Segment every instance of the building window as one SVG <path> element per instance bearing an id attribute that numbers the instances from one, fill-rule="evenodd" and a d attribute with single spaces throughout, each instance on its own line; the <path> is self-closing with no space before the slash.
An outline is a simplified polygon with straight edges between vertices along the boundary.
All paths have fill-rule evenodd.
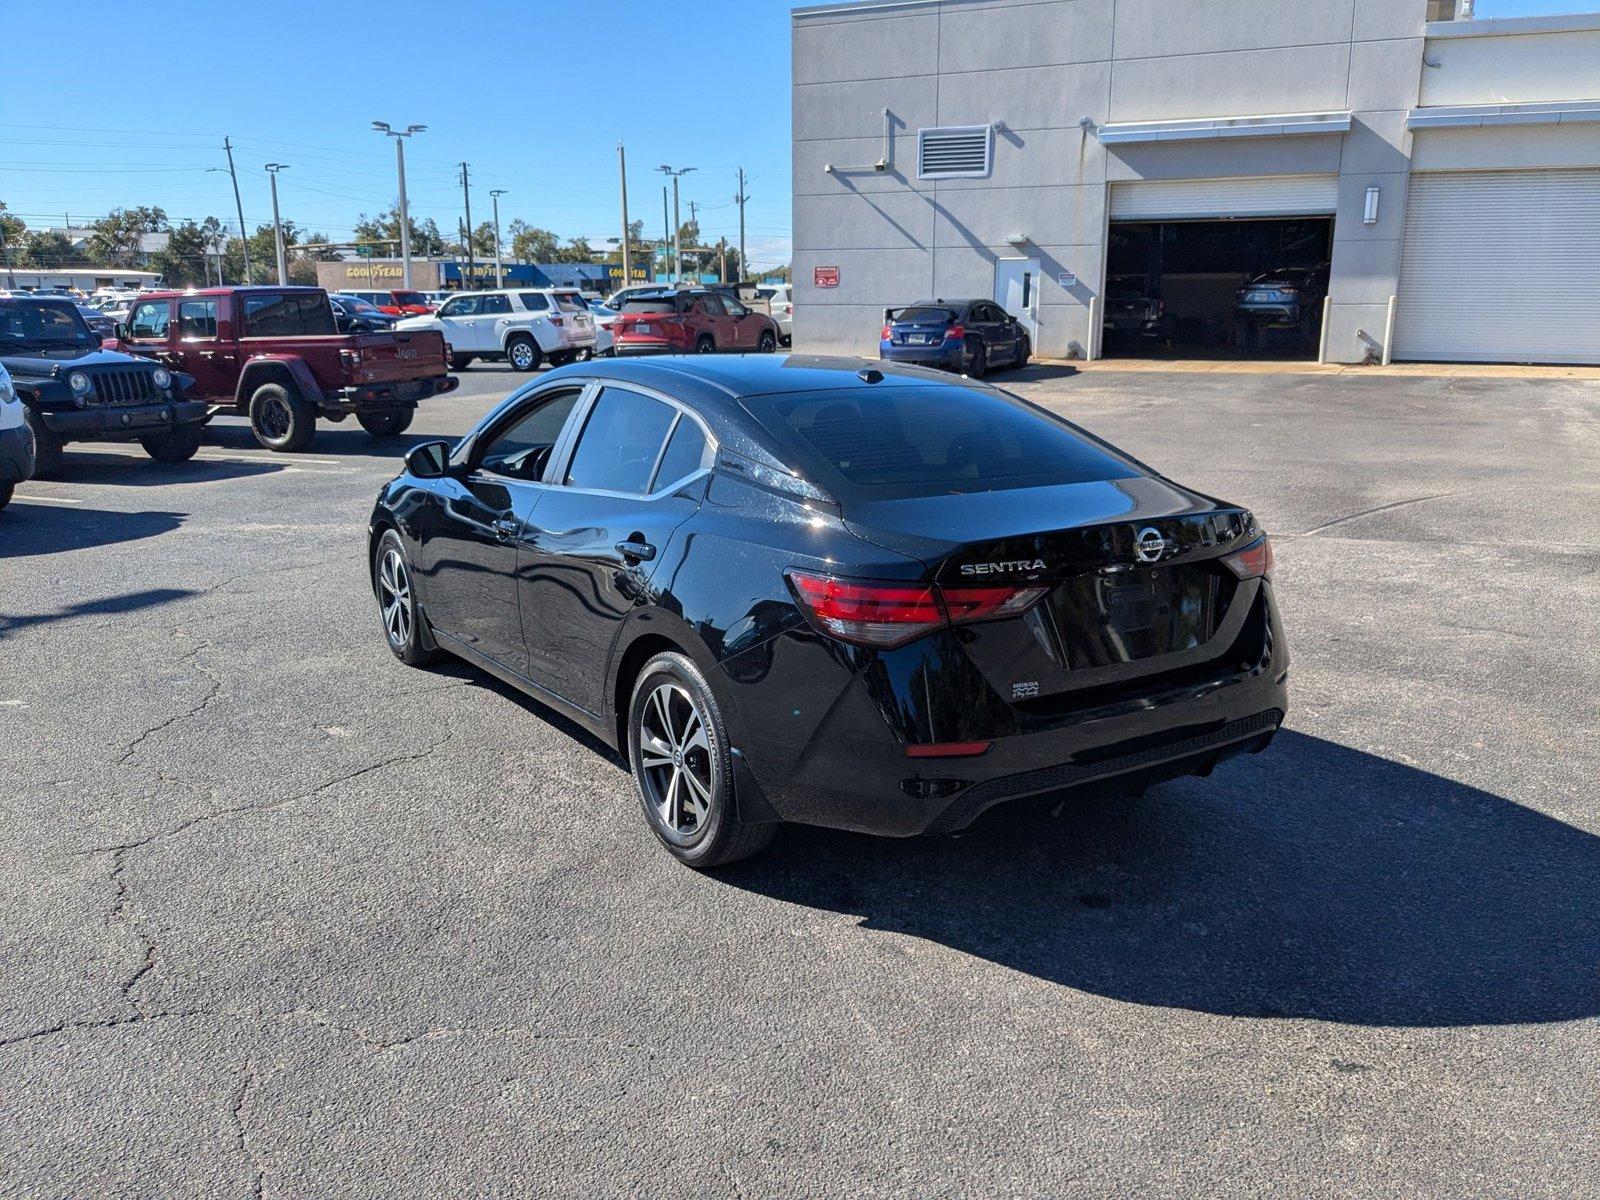
<path id="1" fill-rule="evenodd" d="M 918 178 L 968 178 L 985 177 L 990 174 L 992 160 L 993 128 L 989 125 L 979 126 L 931 128 L 920 129 L 918 135 Z"/>

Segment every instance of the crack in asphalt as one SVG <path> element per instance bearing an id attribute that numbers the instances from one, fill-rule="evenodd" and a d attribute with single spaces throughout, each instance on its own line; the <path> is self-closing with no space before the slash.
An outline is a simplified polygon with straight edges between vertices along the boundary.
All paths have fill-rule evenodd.
<path id="1" fill-rule="evenodd" d="M 101 1030 L 171 1019 L 177 1019 L 212 1015 L 201 1010 L 184 1010 L 169 1012 L 149 1012 L 141 1011 L 122 1017 L 93 1020 L 82 1019 L 65 1021 L 56 1025 L 0 1038 L 0 1047 L 7 1047 L 61 1034 L 85 1030 Z"/>
<path id="2" fill-rule="evenodd" d="M 253 1066 L 247 1065 L 240 1085 L 232 1100 L 230 1107 L 230 1118 L 234 1128 L 237 1149 L 249 1165 L 253 1173 L 252 1196 L 259 1200 L 263 1194 L 266 1171 L 251 1146 L 243 1112 L 252 1094 L 259 1086 L 259 1080 Z"/>
<path id="3" fill-rule="evenodd" d="M 1311 537 L 1328 529 L 1374 514 L 1439 499 L 1449 498 L 1459 494 L 1457 491 L 1410 498 L 1378 505 L 1334 518 L 1301 533 L 1292 536 L 1305 538 Z"/>
<path id="4" fill-rule="evenodd" d="M 181 721 L 195 718 L 209 706 L 221 692 L 223 685 L 222 678 L 197 661 L 198 655 L 215 644 L 208 639 L 203 639 L 189 652 L 179 657 L 177 663 L 186 663 L 207 680 L 208 686 L 206 693 L 199 702 L 180 712 L 172 714 L 145 730 L 128 743 L 118 760 L 117 766 L 127 765 L 133 758 L 138 748 L 149 738 L 171 727 Z M 176 628 L 172 633 L 178 637 L 189 637 L 186 633 Z"/>

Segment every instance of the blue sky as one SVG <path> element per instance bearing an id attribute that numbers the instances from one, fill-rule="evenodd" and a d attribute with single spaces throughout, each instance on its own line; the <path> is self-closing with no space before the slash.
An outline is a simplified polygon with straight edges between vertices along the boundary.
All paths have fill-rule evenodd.
<path id="1" fill-rule="evenodd" d="M 260 5 L 173 0 L 153 19 L 93 18 L 69 54 L 10 54 L 0 118 L 0 201 L 33 226 L 91 219 L 118 205 L 159 204 L 173 217 L 233 216 L 232 199 L 220 146 L 224 133 L 234 139 L 248 224 L 270 220 L 265 162 L 290 163 L 279 179 L 284 217 L 337 238 L 349 238 L 358 213 L 381 211 L 395 196 L 392 146 L 368 127 L 372 119 L 429 125 L 408 147 L 408 189 L 413 212 L 453 231 L 461 208 L 456 164 L 465 158 L 472 168 L 474 222 L 489 216 L 489 188 L 504 188 L 502 226 L 516 216 L 559 233 L 601 239 L 619 232 L 615 143 L 627 143 L 631 210 L 653 234 L 661 228 L 661 163 L 698 168 L 683 180 L 682 201 L 697 200 L 708 237 L 737 233 L 736 167 L 748 172 L 747 231 L 752 260 L 759 267 L 788 261 L 790 217 L 789 0 L 566 0 L 340 4 L 282 0 Z M 11 5 L 5 29 L 11 47 L 59 45 L 61 13 L 49 4 Z M 1481 18 L 1594 8 L 1593 0 L 1479 0 Z M 636 63 L 621 82 L 608 82 L 606 63 Z"/>

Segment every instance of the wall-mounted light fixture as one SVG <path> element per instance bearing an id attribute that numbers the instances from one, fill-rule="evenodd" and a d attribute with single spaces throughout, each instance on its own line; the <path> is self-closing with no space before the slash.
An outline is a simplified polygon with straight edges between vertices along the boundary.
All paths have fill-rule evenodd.
<path id="1" fill-rule="evenodd" d="M 1375 186 L 1366 189 L 1365 198 L 1365 204 L 1363 220 L 1366 225 L 1375 225 L 1379 218 L 1379 211 L 1380 189 Z"/>
<path id="2" fill-rule="evenodd" d="M 1029 240 L 1028 236 L 1024 233 L 1014 233 L 1007 236 L 1005 240 L 1010 245 L 1014 247 L 1020 248 L 1026 245 Z"/>

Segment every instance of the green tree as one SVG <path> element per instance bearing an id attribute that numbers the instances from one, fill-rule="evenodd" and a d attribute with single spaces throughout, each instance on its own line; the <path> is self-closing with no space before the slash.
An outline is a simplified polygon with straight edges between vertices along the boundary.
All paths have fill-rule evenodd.
<path id="1" fill-rule="evenodd" d="M 208 228 L 189 219 L 170 227 L 167 247 L 150 255 L 148 268 L 159 273 L 168 287 L 192 286 L 208 282 L 207 255 L 215 238 L 208 239 Z"/>
<path id="2" fill-rule="evenodd" d="M 9 213 L 5 204 L 0 201 L 0 237 L 8 249 L 15 253 L 26 231 L 26 225 L 22 220 Z"/>
<path id="3" fill-rule="evenodd" d="M 165 231 L 168 227 L 167 216 L 162 208 L 142 206 L 128 209 L 118 208 L 89 226 L 91 231 L 86 248 L 92 261 L 103 264 L 129 266 L 139 261 L 142 238 L 147 233 Z"/>
<path id="4" fill-rule="evenodd" d="M 13 251 L 13 259 L 16 265 L 44 269 L 58 268 L 83 263 L 83 255 L 73 247 L 69 237 L 58 231 L 32 231 L 25 234 L 21 240 L 20 248 Z"/>
<path id="5" fill-rule="evenodd" d="M 512 236 L 511 246 L 513 258 L 519 262 L 534 263 L 544 263 L 562 261 L 559 256 L 561 251 L 559 239 L 552 231 L 530 226 L 518 219 L 512 222 L 511 230 Z"/>
<path id="6" fill-rule="evenodd" d="M 380 244 L 380 253 L 387 255 L 399 255 L 400 223 L 397 204 L 373 218 L 364 213 L 360 215 L 354 229 L 357 241 Z M 432 218 L 419 224 L 413 216 L 408 222 L 412 255 L 418 257 L 441 256 L 449 252 L 449 246 Z"/>

